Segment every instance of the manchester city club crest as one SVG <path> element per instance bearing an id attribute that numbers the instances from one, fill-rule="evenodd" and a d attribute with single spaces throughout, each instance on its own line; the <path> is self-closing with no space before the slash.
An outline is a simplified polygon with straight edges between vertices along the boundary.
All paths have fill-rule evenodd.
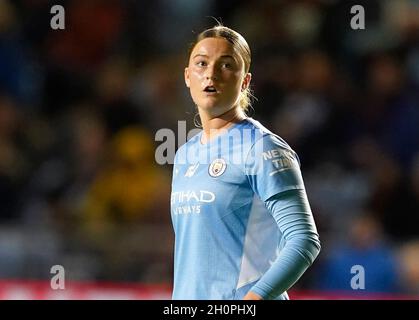
<path id="1" fill-rule="evenodd" d="M 209 169 L 209 175 L 213 177 L 217 177 L 223 174 L 226 169 L 226 165 L 227 167 L 225 160 L 221 158 L 217 158 L 219 159 L 216 159 L 210 164 Z"/>

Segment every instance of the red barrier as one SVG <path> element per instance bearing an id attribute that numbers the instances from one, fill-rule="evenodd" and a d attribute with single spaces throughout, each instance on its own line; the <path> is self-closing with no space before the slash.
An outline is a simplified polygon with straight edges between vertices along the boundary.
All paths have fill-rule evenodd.
<path id="1" fill-rule="evenodd" d="M 166 284 L 135 284 L 113 283 L 101 282 L 97 283 L 91 282 L 65 282 L 65 289 L 52 289 L 49 281 L 14 281 L 4 280 L 0 282 L 0 299 L 3 300 L 167 300 L 171 299 L 171 286 Z M 291 290 L 289 293 L 291 299 L 296 300 L 398 300 L 419 300 L 419 296 L 414 296 L 390 294 L 365 294 L 361 292 L 327 292 L 303 290 Z"/>
<path id="2" fill-rule="evenodd" d="M 357 291 L 333 291 L 329 292 L 310 290 L 293 290 L 289 292 L 290 299 L 297 300 L 419 300 L 419 296 L 399 294 L 383 293 L 372 293 L 368 292 L 366 293 L 361 290 Z"/>
<path id="3" fill-rule="evenodd" d="M 65 282 L 65 289 L 52 289 L 49 281 L 0 281 L 0 299 L 3 300 L 165 300 L 171 298 L 171 287 L 168 285 L 122 284 L 110 283 L 102 282 L 98 283 L 82 282 Z"/>

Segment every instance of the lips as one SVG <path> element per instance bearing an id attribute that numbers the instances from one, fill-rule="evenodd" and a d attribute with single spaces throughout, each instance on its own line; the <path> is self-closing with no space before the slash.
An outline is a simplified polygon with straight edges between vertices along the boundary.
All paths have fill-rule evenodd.
<path id="1" fill-rule="evenodd" d="M 218 92 L 215 86 L 211 85 L 207 86 L 206 86 L 203 91 L 207 93 L 216 93 Z"/>

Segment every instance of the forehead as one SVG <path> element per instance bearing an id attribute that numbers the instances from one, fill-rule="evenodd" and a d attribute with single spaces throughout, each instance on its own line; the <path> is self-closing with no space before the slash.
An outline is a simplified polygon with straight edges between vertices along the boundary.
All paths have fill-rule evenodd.
<path id="1" fill-rule="evenodd" d="M 230 55 L 234 57 L 237 56 L 233 46 L 230 42 L 223 38 L 205 38 L 198 42 L 195 46 L 192 52 L 191 57 L 193 57 L 198 54 L 202 54 L 210 56 L 215 56 Z"/>

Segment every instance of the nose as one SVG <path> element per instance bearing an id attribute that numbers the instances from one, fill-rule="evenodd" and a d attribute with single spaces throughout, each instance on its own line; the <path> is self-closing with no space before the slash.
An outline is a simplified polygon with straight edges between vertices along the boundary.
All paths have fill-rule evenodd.
<path id="1" fill-rule="evenodd" d="M 218 78 L 218 76 L 216 68 L 214 65 L 210 65 L 209 67 L 208 65 L 207 71 L 205 76 L 207 80 L 217 80 Z"/>

